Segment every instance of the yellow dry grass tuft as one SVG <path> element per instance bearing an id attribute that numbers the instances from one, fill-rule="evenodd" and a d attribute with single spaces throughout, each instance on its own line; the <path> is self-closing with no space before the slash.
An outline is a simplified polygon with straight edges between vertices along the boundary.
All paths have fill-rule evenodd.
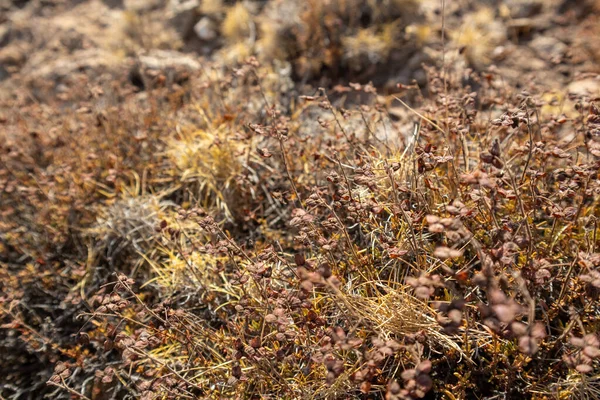
<path id="1" fill-rule="evenodd" d="M 384 25 L 379 32 L 372 28 L 358 30 L 358 34 L 342 38 L 342 42 L 345 60 L 353 69 L 360 69 L 364 68 L 366 64 L 377 64 L 383 62 L 397 43 L 395 39 L 398 29 L 398 25 L 394 23 Z"/>
<path id="2" fill-rule="evenodd" d="M 221 25 L 221 32 L 228 41 L 232 43 L 237 43 L 248 39 L 251 35 L 255 35 L 255 27 L 252 15 L 244 2 L 240 2 L 227 9 L 224 20 Z"/>
<path id="3" fill-rule="evenodd" d="M 490 8 L 484 7 L 465 17 L 461 26 L 458 29 L 449 31 L 450 37 L 458 49 L 463 49 L 466 60 L 473 66 L 479 68 L 483 68 L 491 63 L 494 49 L 506 40 L 506 29 L 504 25 L 496 19 L 494 11 Z"/>
<path id="4" fill-rule="evenodd" d="M 205 129 L 180 129 L 178 137 L 168 140 L 166 152 L 168 157 L 174 168 L 178 183 L 172 190 L 179 190 L 185 187 L 202 207 L 210 208 L 215 207 L 221 211 L 230 219 L 233 215 L 231 205 L 235 198 L 235 178 L 242 170 L 244 161 L 249 155 L 244 145 L 227 138 L 230 128 L 226 124 Z"/>

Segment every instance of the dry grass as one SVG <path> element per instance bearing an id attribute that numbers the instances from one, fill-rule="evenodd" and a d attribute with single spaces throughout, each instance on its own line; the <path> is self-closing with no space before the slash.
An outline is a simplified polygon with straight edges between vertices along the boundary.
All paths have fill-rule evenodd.
<path id="1" fill-rule="evenodd" d="M 373 85 L 350 83 L 316 90 L 293 81 L 347 63 L 383 64 L 401 43 L 395 40 L 406 28 L 425 43 L 431 33 L 410 18 L 414 1 L 366 1 L 374 25 L 360 28 L 357 1 L 311 2 L 296 15 L 301 22 L 285 52 L 293 68 L 281 62 L 260 63 L 253 57 L 241 62 L 235 45 L 252 39 L 252 24 L 268 24 L 244 3 L 229 6 L 216 1 L 202 3 L 221 23 L 233 61 L 207 61 L 178 81 L 152 75 L 144 89 L 134 88 L 127 72 L 97 83 L 105 89 L 75 86 L 69 97 L 33 101 L 27 96 L 3 100 L 2 110 L 20 109 L 1 123 L 8 127 L 0 159 L 0 233 L 1 363 L 6 370 L 0 393 L 5 398 L 36 397 L 97 399 L 262 398 L 308 399 L 523 398 L 539 399 L 598 398 L 600 256 L 598 252 L 600 112 L 597 97 L 570 95 L 545 87 L 512 88 L 493 67 L 477 73 L 447 59 L 448 68 L 426 68 L 428 87 L 402 85 L 393 95 L 379 94 Z M 271 21 L 271 38 L 259 38 L 250 52 L 272 53 L 288 25 Z M 496 38 L 488 37 L 465 58 L 483 69 Z M 482 14 L 472 31 L 465 25 L 453 46 L 480 34 L 491 16 Z M 40 133 L 23 135 L 25 119 Z M 347 32 L 335 28 L 334 17 L 346 22 Z"/>

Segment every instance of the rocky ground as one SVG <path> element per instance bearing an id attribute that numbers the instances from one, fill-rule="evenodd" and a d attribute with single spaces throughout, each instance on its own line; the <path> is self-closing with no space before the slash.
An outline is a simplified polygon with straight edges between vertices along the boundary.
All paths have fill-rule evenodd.
<path id="1" fill-rule="evenodd" d="M 397 82 L 410 83 L 412 79 L 425 84 L 421 63 L 439 63 L 445 48 L 445 61 L 450 67 L 483 69 L 493 64 L 509 83 L 537 82 L 555 90 L 570 86 L 577 93 L 582 86 L 595 84 L 585 74 L 598 73 L 597 15 L 596 7 L 592 1 L 515 1 L 449 2 L 445 10 L 445 47 L 441 42 L 441 14 L 439 2 L 434 0 L 371 1 L 375 7 L 366 6 L 340 18 L 335 7 L 312 6 L 312 11 L 296 2 L 276 1 L 258 1 L 236 6 L 230 1 L 133 1 L 3 1 L 0 19 L 0 79 L 5 87 L 4 96 L 10 96 L 14 90 L 10 85 L 27 85 L 38 96 L 64 96 L 69 90 L 69 81 L 81 73 L 91 80 L 128 70 L 134 80 L 141 70 L 161 70 L 177 68 L 193 71 L 200 69 L 200 56 L 226 64 L 240 61 L 253 53 L 265 60 L 280 60 L 291 64 L 296 82 L 332 84 L 339 80 L 374 80 L 378 87 L 394 88 Z M 338 16 L 338 21 L 325 21 L 321 24 L 338 24 L 329 43 L 320 43 L 322 32 L 312 31 L 302 24 L 317 16 L 317 11 Z"/>

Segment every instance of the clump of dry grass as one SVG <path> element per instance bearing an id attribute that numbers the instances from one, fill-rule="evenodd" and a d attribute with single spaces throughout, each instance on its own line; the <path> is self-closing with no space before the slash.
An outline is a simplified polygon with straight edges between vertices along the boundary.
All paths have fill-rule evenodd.
<path id="1" fill-rule="evenodd" d="M 247 39 L 255 28 L 254 28 L 251 14 L 246 5 L 240 1 L 227 10 L 221 26 L 221 31 L 225 38 L 225 39 L 234 43 Z"/>
<path id="2" fill-rule="evenodd" d="M 464 23 L 455 30 L 450 31 L 450 38 L 457 47 L 462 51 L 463 55 L 470 66 L 480 69 L 484 68 L 492 63 L 494 59 L 494 51 L 502 44 L 506 41 L 507 32 L 504 24 L 496 19 L 493 9 L 483 7 L 464 18 Z"/>
<path id="3" fill-rule="evenodd" d="M 96 225 L 90 230 L 90 234 L 100 241 L 101 251 L 105 251 L 110 264 L 115 257 L 119 257 L 121 252 L 131 251 L 144 254 L 153 246 L 153 239 L 156 226 L 160 221 L 164 206 L 160 205 L 156 198 L 130 197 L 112 203 L 106 206 L 100 211 Z"/>
<path id="4" fill-rule="evenodd" d="M 362 70 L 366 68 L 370 65 L 375 65 L 384 62 L 388 57 L 395 44 L 396 34 L 397 27 L 393 24 L 385 25 L 380 34 L 376 34 L 370 29 L 362 29 L 355 35 L 346 37 L 342 39 L 342 45 L 344 49 L 344 53 L 343 57 L 346 63 L 352 68 L 356 70 Z"/>
<path id="5" fill-rule="evenodd" d="M 188 132 L 182 132 L 179 138 L 173 138 L 167 146 L 168 156 L 178 175 L 179 180 L 198 200 L 203 207 L 217 206 L 231 219 L 232 212 L 229 208 L 236 196 L 235 181 L 236 176 L 241 173 L 246 154 L 243 144 L 227 139 L 226 134 L 228 126 L 215 127 L 214 131 L 208 132 L 203 130 Z"/>

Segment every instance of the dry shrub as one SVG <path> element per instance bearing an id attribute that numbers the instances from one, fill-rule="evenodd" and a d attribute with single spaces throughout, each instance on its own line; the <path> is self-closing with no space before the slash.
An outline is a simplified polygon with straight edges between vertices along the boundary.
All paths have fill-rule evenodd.
<path id="1" fill-rule="evenodd" d="M 450 398 L 596 398 L 600 340 L 597 335 L 599 282 L 598 228 L 600 108 L 595 97 L 571 94 L 569 115 L 562 115 L 548 88 L 532 85 L 514 90 L 493 67 L 478 73 L 468 70 L 427 68 L 428 90 L 401 84 L 396 95 L 379 95 L 374 85 L 353 83 L 317 90 L 294 85 L 285 66 L 249 59 L 234 67 L 208 62 L 175 82 L 156 72 L 141 91 L 125 76 L 80 91 L 40 106 L 25 95 L 12 101 L 42 134 L 23 135 L 31 130 L 12 114 L 6 122 L 12 144 L 2 154 L 0 173 L 4 219 L 1 225 L 1 362 L 7 369 L 2 396 L 43 393 L 56 398 L 349 398 L 363 396 L 392 399 L 427 398 L 442 394 Z M 355 58 L 376 50 L 383 61 L 390 47 L 378 47 L 380 34 L 389 42 L 396 31 L 360 26 L 364 13 L 383 27 L 401 18 L 405 2 L 367 2 L 360 11 L 356 2 L 314 2 L 297 15 L 306 25 L 290 37 L 302 50 L 291 57 L 295 69 L 316 72 L 343 62 L 343 52 L 356 45 Z M 238 39 L 249 33 L 226 18 L 229 36 Z M 336 18 L 346 21 L 352 32 L 338 33 Z M 375 3 L 391 5 L 388 13 L 373 13 Z M 234 5 L 229 13 L 242 13 L 244 5 Z M 65 104 L 79 106 L 59 113 Z"/>
<path id="2" fill-rule="evenodd" d="M 211 118 L 194 119 L 191 108 L 179 116 L 187 121 L 167 142 L 163 165 L 169 178 L 159 185 L 177 206 L 155 223 L 155 249 L 145 253 L 148 279 L 140 282 L 124 277 L 101 290 L 88 317 L 100 322 L 92 341 L 114 343 L 122 358 L 122 372 L 133 366 L 149 377 L 135 382 L 141 396 L 235 396 L 249 391 L 295 397 L 335 398 L 369 392 L 390 398 L 420 398 L 430 391 L 488 395 L 499 392 L 527 396 L 541 393 L 541 382 L 553 382 L 555 389 L 575 394 L 597 361 L 589 349 L 584 364 L 568 363 L 546 375 L 538 367 L 560 353 L 574 359 L 582 350 L 562 348 L 568 332 L 588 333 L 592 325 L 572 313 L 563 318 L 559 307 L 577 307 L 585 296 L 595 296 L 594 273 L 582 274 L 581 281 L 593 283 L 568 293 L 565 289 L 581 271 L 596 269 L 592 247 L 574 254 L 568 244 L 577 237 L 592 244 L 597 164 L 582 157 L 577 165 L 565 168 L 562 160 L 574 160 L 574 152 L 558 148 L 561 140 L 576 140 L 563 125 L 577 123 L 578 119 L 537 119 L 543 104 L 536 94 L 516 94 L 503 98 L 516 106 L 497 110 L 492 99 L 499 94 L 493 75 L 487 80 L 471 75 L 482 84 L 475 94 L 455 80 L 443 81 L 437 71 L 430 69 L 430 89 L 445 101 L 425 103 L 411 112 L 418 123 L 412 134 L 397 143 L 378 141 L 371 125 L 385 123 L 369 110 L 379 108 L 376 95 L 370 105 L 346 110 L 332 103 L 326 95 L 304 96 L 285 114 L 264 74 L 252 60 L 236 75 L 255 78 L 231 82 L 221 94 L 226 107 L 211 107 Z M 233 106 L 229 93 L 249 93 L 270 106 L 244 127 L 223 121 L 219 113 Z M 498 371 L 514 368 L 530 377 L 526 382 L 511 381 L 510 374 L 489 374 L 476 367 L 481 362 Z M 296 118 L 318 115 L 317 132 L 308 132 Z M 487 106 L 495 119 L 480 119 L 475 102 Z M 57 372 L 53 382 L 60 387 L 72 383 Z M 352 85 L 347 91 L 374 92 L 371 86 Z M 597 107 L 588 102 L 588 120 L 594 124 Z M 172 197 L 194 188 L 205 196 Z M 223 207 L 239 209 L 234 221 Z M 556 141 L 556 145 L 541 142 L 536 136 Z M 459 378 L 471 375 L 474 383 Z M 543 206 L 532 206 L 543 197 Z M 441 380 L 449 372 L 454 378 Z"/>

